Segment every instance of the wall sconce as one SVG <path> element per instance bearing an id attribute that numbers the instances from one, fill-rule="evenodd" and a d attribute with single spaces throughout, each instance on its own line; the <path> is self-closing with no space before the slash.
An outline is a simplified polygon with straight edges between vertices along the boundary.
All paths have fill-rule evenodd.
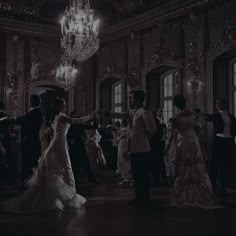
<path id="1" fill-rule="evenodd" d="M 203 85 L 203 82 L 198 79 L 193 79 L 189 81 L 188 80 L 187 84 L 189 88 L 190 88 L 192 93 L 194 94 L 198 94 L 201 90 Z"/>
<path id="2" fill-rule="evenodd" d="M 201 92 L 203 86 L 203 82 L 198 79 L 195 78 L 191 79 L 191 80 L 187 82 L 187 85 L 190 91 L 193 96 L 193 108 L 196 108 L 197 104 L 197 94 Z"/>
<path id="3" fill-rule="evenodd" d="M 131 40 L 134 40 L 136 36 L 137 35 L 133 32 L 131 32 L 130 35 Z"/>

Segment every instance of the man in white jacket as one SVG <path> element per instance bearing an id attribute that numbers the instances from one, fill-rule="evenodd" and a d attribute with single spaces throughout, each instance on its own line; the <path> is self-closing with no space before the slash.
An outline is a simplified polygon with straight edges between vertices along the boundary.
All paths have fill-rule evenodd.
<path id="1" fill-rule="evenodd" d="M 148 176 L 150 161 L 150 151 L 149 138 L 155 133 L 156 129 L 154 118 L 152 113 L 144 108 L 143 104 L 145 97 L 145 93 L 141 90 L 135 90 L 130 93 L 130 104 L 132 108 L 129 113 L 129 150 L 131 162 L 131 166 L 133 175 L 135 191 L 136 198 L 128 203 L 131 205 L 146 205 L 149 201 L 149 180 Z"/>

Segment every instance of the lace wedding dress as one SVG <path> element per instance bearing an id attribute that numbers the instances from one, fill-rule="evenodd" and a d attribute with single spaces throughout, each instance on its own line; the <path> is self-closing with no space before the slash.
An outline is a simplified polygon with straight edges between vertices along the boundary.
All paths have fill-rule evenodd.
<path id="1" fill-rule="evenodd" d="M 28 188 L 23 195 L 15 199 L 8 201 L 5 205 L 5 210 L 22 211 L 48 211 L 53 210 L 74 209 L 79 208 L 85 204 L 86 199 L 76 193 L 76 188 L 67 146 L 67 138 L 66 136 L 71 122 L 72 124 L 74 119 L 77 123 L 81 123 L 87 121 L 82 118 L 72 119 L 61 113 L 55 119 L 53 125 L 54 135 L 48 147 L 43 154 L 39 161 L 38 166 L 33 176 L 28 183 Z"/>

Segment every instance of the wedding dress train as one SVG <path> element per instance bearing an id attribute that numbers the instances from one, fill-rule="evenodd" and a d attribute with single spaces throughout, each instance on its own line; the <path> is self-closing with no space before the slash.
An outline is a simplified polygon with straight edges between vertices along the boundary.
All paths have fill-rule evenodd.
<path id="1" fill-rule="evenodd" d="M 61 112 L 55 119 L 53 125 L 54 135 L 48 147 L 41 157 L 38 163 L 38 167 L 35 171 L 33 176 L 27 184 L 28 189 L 20 197 L 10 200 L 5 204 L 4 209 L 10 211 L 48 211 L 52 210 L 75 209 L 82 207 L 85 204 L 86 200 L 83 196 L 76 194 L 76 188 L 67 146 L 67 137 L 66 137 L 70 124 L 64 121 L 69 118 Z"/>

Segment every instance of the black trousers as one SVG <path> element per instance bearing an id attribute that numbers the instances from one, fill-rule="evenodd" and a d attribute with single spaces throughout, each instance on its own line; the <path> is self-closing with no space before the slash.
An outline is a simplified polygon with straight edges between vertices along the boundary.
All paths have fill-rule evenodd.
<path id="1" fill-rule="evenodd" d="M 77 142 L 69 146 L 69 154 L 71 162 L 72 168 L 73 173 L 75 177 L 78 177 L 80 173 L 81 168 L 84 168 L 87 173 L 88 177 L 89 180 L 93 180 L 95 178 L 93 174 L 91 169 L 90 164 L 85 147 L 83 143 L 81 142 Z"/>
<path id="2" fill-rule="evenodd" d="M 158 186 L 162 183 L 162 184 L 166 184 L 167 183 L 165 167 L 164 160 L 164 154 L 165 142 L 163 141 L 164 142 L 160 141 L 162 142 L 157 142 L 155 146 L 154 145 L 151 147 L 150 158 L 150 170 L 151 170 L 155 185 Z"/>
<path id="3" fill-rule="evenodd" d="M 136 197 L 137 200 L 141 201 L 145 201 L 149 200 L 149 169 L 150 171 L 149 165 L 150 153 L 148 152 L 144 152 L 140 153 L 132 153 L 131 156 L 131 165 L 134 182 L 135 191 Z"/>
<path id="4" fill-rule="evenodd" d="M 210 165 L 210 176 L 215 192 L 218 192 L 217 183 L 218 181 L 219 185 L 219 190 L 222 195 L 225 193 L 226 187 L 229 187 L 230 183 L 231 182 L 233 177 L 231 174 L 231 168 L 233 167 L 234 151 L 234 138 L 229 138 L 215 137 L 214 143 L 213 158 Z"/>

